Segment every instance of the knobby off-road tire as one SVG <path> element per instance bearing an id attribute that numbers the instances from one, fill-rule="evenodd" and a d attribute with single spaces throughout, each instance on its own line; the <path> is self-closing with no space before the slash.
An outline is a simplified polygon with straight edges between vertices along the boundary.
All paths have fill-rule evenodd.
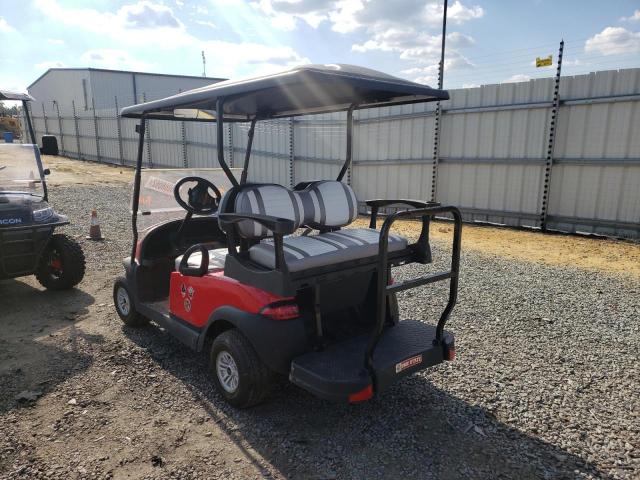
<path id="1" fill-rule="evenodd" d="M 85 257 L 80 245 L 73 239 L 63 234 L 56 234 L 51 237 L 40 258 L 38 264 L 35 274 L 37 279 L 41 285 L 50 290 L 62 290 L 69 289 L 75 286 L 83 279 L 85 272 Z"/>
<path id="2" fill-rule="evenodd" d="M 275 380 L 275 376 L 260 359 L 250 342 L 235 328 L 224 332 L 215 338 L 211 347 L 209 369 L 217 389 L 229 404 L 238 408 L 247 408 L 258 404 L 265 400 L 271 391 Z M 233 388 L 233 381 L 230 382 L 228 377 L 222 377 L 219 371 L 220 367 L 228 367 L 230 375 L 235 365 L 237 372 L 237 385 Z M 233 362 L 228 362 L 230 357 Z"/>
<path id="3" fill-rule="evenodd" d="M 135 309 L 134 299 L 129 288 L 128 283 L 124 277 L 118 277 L 114 284 L 113 295 L 114 305 L 119 316 L 125 325 L 136 328 L 146 326 L 150 321 L 146 318 L 141 316 Z"/>

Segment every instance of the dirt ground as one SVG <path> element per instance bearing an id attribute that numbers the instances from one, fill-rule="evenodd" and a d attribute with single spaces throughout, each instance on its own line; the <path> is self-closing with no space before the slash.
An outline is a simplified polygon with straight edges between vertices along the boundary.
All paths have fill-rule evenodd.
<path id="1" fill-rule="evenodd" d="M 241 413 L 225 405 L 213 390 L 201 357 L 195 356 L 159 328 L 135 330 L 122 327 L 114 311 L 111 294 L 114 277 L 122 274 L 120 260 L 130 247 L 127 186 L 133 175 L 132 170 L 46 156 L 54 205 L 66 213 L 87 211 L 87 218 L 77 217 L 68 232 L 82 242 L 88 259 L 87 275 L 80 287 L 69 292 L 45 292 L 32 277 L 0 283 L 0 479 L 66 478 L 237 478 L 311 479 L 374 478 L 519 478 L 634 478 L 630 460 L 613 460 L 613 452 L 635 459 L 633 451 L 640 447 L 630 436 L 638 430 L 632 379 L 640 372 L 624 368 L 614 361 L 604 367 L 610 377 L 596 377 L 590 365 L 609 362 L 609 351 L 600 345 L 584 347 L 594 352 L 574 358 L 560 343 L 565 327 L 557 306 L 562 302 L 586 319 L 593 308 L 612 321 L 611 334 L 593 334 L 621 355 L 632 357 L 635 347 L 623 325 L 637 321 L 638 307 L 630 298 L 640 291 L 635 285 L 640 277 L 640 245 L 628 242 L 464 225 L 463 248 L 467 253 L 465 286 L 453 325 L 460 341 L 461 361 L 404 381 L 380 399 L 352 408 L 327 404 L 283 383 L 269 403 Z M 584 289 L 605 299 L 601 305 L 581 305 L 581 294 L 561 289 L 572 277 L 553 278 L 564 265 L 597 283 Z M 89 211 L 96 204 L 117 204 L 102 225 L 107 241 L 98 243 L 85 241 Z M 536 301 L 550 301 L 524 312 L 530 301 L 523 296 L 529 269 L 539 289 L 559 289 L 548 298 L 532 289 Z M 606 401 L 580 404 L 590 391 L 600 399 L 614 399 L 628 411 L 613 413 Z M 436 241 L 451 237 L 451 225 L 442 221 L 431 228 Z M 507 335 L 523 343 L 494 353 L 495 342 Z M 416 236 L 417 224 L 405 221 L 396 228 L 409 236 Z M 559 359 L 555 365 L 545 364 L 549 344 Z M 421 299 L 418 306 L 428 314 L 438 305 Z M 517 261 L 516 276 L 500 270 Z M 576 343 L 587 337 L 585 332 L 571 332 Z M 549 387 L 547 378 L 535 381 L 547 372 L 555 383 Z M 480 292 L 499 292 L 479 299 Z M 534 332 L 525 338 L 524 324 Z M 631 283 L 631 293 L 621 291 Z"/>
<path id="2" fill-rule="evenodd" d="M 113 184 L 130 184 L 133 180 L 133 169 L 129 167 L 112 166 L 95 162 L 90 162 L 73 160 L 63 157 L 42 155 L 43 164 L 53 172 L 51 176 L 47 179 L 47 183 L 51 185 L 67 185 L 82 184 L 86 185 Z"/>

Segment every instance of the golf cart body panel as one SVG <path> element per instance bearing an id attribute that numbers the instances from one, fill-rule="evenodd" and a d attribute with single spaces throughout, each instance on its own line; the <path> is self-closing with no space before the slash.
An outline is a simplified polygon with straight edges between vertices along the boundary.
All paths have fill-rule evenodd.
<path id="1" fill-rule="evenodd" d="M 443 328 L 457 300 L 462 218 L 457 208 L 412 199 L 383 199 L 366 201 L 371 217 L 369 229 L 345 228 L 358 216 L 358 200 L 350 186 L 342 182 L 351 164 L 353 115 L 359 109 L 448 99 L 448 93 L 367 69 L 345 65 L 308 65 L 277 74 L 240 81 L 228 81 L 178 94 L 168 98 L 124 108 L 121 116 L 140 118 L 137 165 L 132 206 L 133 245 L 131 258 L 125 259 L 126 280 L 118 280 L 113 291 L 117 310 L 124 322 L 133 322 L 127 306 L 134 303 L 136 311 L 159 323 L 192 349 L 200 351 L 211 337 L 215 353 L 217 338 L 230 330 L 239 331 L 269 370 L 289 375 L 290 381 L 327 400 L 356 402 L 366 400 L 400 377 L 454 358 L 454 339 Z M 223 121 L 249 122 L 247 149 L 243 169 L 231 169 L 225 160 L 224 142 L 217 143 L 217 160 L 227 180 L 215 189 L 210 176 L 186 176 L 174 184 L 174 198 L 187 212 L 183 220 L 167 220 L 138 235 L 138 225 L 146 221 L 149 200 L 144 192 L 148 185 L 142 166 L 146 121 L 152 119 L 216 122 L 217 138 L 224 138 Z M 345 110 L 347 117 L 345 162 L 337 178 L 306 182 L 290 189 L 281 185 L 248 183 L 248 171 L 255 125 L 262 120 Z M 454 234 L 450 269 L 394 284 L 390 269 L 400 264 L 432 262 L 429 235 L 430 219 L 438 214 L 454 218 Z M 435 326 L 399 318 L 396 292 L 440 281 L 449 281 L 449 301 Z M 414 243 L 389 232 L 393 223 L 400 219 L 420 219 L 423 230 Z M 379 209 L 392 205 L 407 207 L 385 218 L 381 227 L 377 226 Z M 218 363 L 217 383 L 233 370 L 220 370 Z M 167 200 L 171 182 L 162 186 Z M 182 182 L 196 184 L 185 190 Z"/>

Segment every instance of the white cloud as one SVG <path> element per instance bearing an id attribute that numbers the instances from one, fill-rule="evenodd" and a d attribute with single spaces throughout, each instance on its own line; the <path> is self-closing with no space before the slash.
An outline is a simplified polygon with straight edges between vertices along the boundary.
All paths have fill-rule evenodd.
<path id="1" fill-rule="evenodd" d="M 624 21 L 640 21 L 640 9 L 636 10 L 635 10 L 631 16 L 627 17 L 623 17 L 619 20 Z"/>
<path id="2" fill-rule="evenodd" d="M 201 47 L 205 52 L 209 64 L 215 65 L 217 76 L 231 77 L 243 67 L 251 66 L 251 75 L 258 75 L 276 72 L 299 64 L 310 63 L 310 59 L 300 56 L 293 48 L 286 46 L 275 47 L 251 42 L 235 43 L 224 41 L 214 40 L 201 43 Z"/>
<path id="3" fill-rule="evenodd" d="M 215 65 L 215 76 L 229 77 L 244 73 L 259 74 L 279 70 L 302 63 L 309 63 L 309 59 L 302 57 L 293 48 L 286 46 L 261 44 L 256 42 L 232 42 L 217 40 L 205 41 L 187 32 L 185 25 L 176 17 L 170 7 L 146 0 L 120 7 L 115 13 L 87 8 L 64 7 L 55 0 L 36 0 L 36 4 L 51 20 L 112 39 L 114 48 L 90 50 L 81 56 L 80 60 L 88 64 L 105 68 L 131 69 L 149 71 L 152 65 L 135 58 L 127 50 L 130 44 L 138 47 L 151 46 L 156 49 L 177 51 L 193 58 L 194 65 L 200 65 L 200 51 L 204 49 L 209 65 Z"/>
<path id="4" fill-rule="evenodd" d="M 159 28 L 168 28 L 173 29 L 182 27 L 181 22 L 174 16 L 173 12 L 169 7 L 144 0 L 135 4 L 122 6 L 118 11 L 116 15 L 118 19 L 128 28 L 138 28 L 142 29 Z"/>
<path id="5" fill-rule="evenodd" d="M 446 35 L 446 42 L 447 46 L 459 48 L 471 47 L 476 43 L 474 38 L 470 36 L 463 34 L 459 32 L 453 32 Z"/>
<path id="6" fill-rule="evenodd" d="M 251 6 L 255 8 L 268 17 L 274 27 L 284 30 L 294 30 L 300 21 L 306 23 L 316 29 L 323 21 L 328 20 L 328 13 L 339 2 L 335 0 L 256 0 L 251 2 Z"/>
<path id="7" fill-rule="evenodd" d="M 164 48 L 176 47 L 185 44 L 185 27 L 175 16 L 169 7 L 144 0 L 120 7 L 116 12 L 100 11 L 90 8 L 83 8 L 65 7 L 56 0 L 35 0 L 35 6 L 52 21 L 60 24 L 87 30 L 96 35 L 102 35 L 120 40 L 124 43 L 140 45 L 148 44 Z"/>
<path id="8" fill-rule="evenodd" d="M 80 61 L 85 65 L 89 67 L 94 67 L 110 69 L 143 70 L 149 70 L 153 65 L 137 59 L 128 52 L 124 50 L 114 49 L 93 49 L 83 53 L 80 57 Z"/>
<path id="9" fill-rule="evenodd" d="M 480 84 L 474 83 L 463 83 L 462 86 L 462 88 L 477 88 L 481 86 Z"/>
<path id="10" fill-rule="evenodd" d="M 370 32 L 379 32 L 388 28 L 402 28 L 408 25 L 414 27 L 418 25 L 438 26 L 442 22 L 443 7 L 441 1 L 430 0 L 282 0 L 254 0 L 251 5 L 270 18 L 275 26 L 289 30 L 294 28 L 303 22 L 316 29 L 323 21 L 328 21 L 335 32 L 348 33 L 360 29 L 365 29 Z M 457 0 L 448 7 L 448 22 L 458 25 L 484 16 L 484 10 L 479 6 L 466 6 Z"/>
<path id="11" fill-rule="evenodd" d="M 407 75 L 415 81 L 419 83 L 424 83 L 436 86 L 439 69 L 439 61 L 423 67 L 415 67 L 404 70 L 400 73 Z M 470 70 L 476 67 L 475 65 L 462 55 L 457 54 L 456 56 L 450 57 L 445 59 L 445 78 L 447 72 L 463 70 Z"/>
<path id="12" fill-rule="evenodd" d="M 606 27 L 603 31 L 588 39 L 585 43 L 585 52 L 596 52 L 605 55 L 613 55 L 640 52 L 640 32 L 633 32 L 621 27 Z"/>
<path id="13" fill-rule="evenodd" d="M 217 28 L 216 24 L 210 21 L 198 20 L 196 20 L 195 23 L 214 29 Z"/>
<path id="14" fill-rule="evenodd" d="M 35 65 L 35 68 L 39 70 L 47 70 L 51 68 L 64 68 L 67 66 L 64 62 L 58 61 L 45 61 Z"/>
<path id="15" fill-rule="evenodd" d="M 10 33 L 15 32 L 15 28 L 8 24 L 8 22 L 2 17 L 0 17 L 0 33 Z"/>
<path id="16" fill-rule="evenodd" d="M 46 40 L 48 44 L 53 45 L 63 45 L 65 44 L 64 40 L 60 39 L 49 38 Z"/>
<path id="17" fill-rule="evenodd" d="M 530 80 L 532 78 L 528 75 L 524 74 L 515 74 L 503 80 L 502 83 L 508 83 L 525 82 Z"/>

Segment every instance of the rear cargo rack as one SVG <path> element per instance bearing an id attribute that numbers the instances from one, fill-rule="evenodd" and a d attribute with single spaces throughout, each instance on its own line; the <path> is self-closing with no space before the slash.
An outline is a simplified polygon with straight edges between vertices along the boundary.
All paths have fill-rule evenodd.
<path id="1" fill-rule="evenodd" d="M 370 372 L 374 385 L 377 389 L 378 381 L 374 364 L 374 354 L 384 330 L 385 317 L 387 298 L 389 294 L 448 279 L 450 282 L 448 302 L 439 319 L 433 340 L 433 346 L 444 345 L 443 337 L 444 327 L 456 303 L 458 285 L 461 243 L 462 215 L 458 208 L 451 206 L 435 206 L 429 207 L 399 211 L 386 217 L 380 232 L 377 289 L 376 322 L 374 329 L 366 349 L 364 361 L 366 369 Z M 422 218 L 423 224 L 423 234 L 433 216 L 450 214 L 454 221 L 454 228 L 451 263 L 449 271 L 427 275 L 395 284 L 389 285 L 388 238 L 391 227 L 394 222 L 400 219 Z"/>

